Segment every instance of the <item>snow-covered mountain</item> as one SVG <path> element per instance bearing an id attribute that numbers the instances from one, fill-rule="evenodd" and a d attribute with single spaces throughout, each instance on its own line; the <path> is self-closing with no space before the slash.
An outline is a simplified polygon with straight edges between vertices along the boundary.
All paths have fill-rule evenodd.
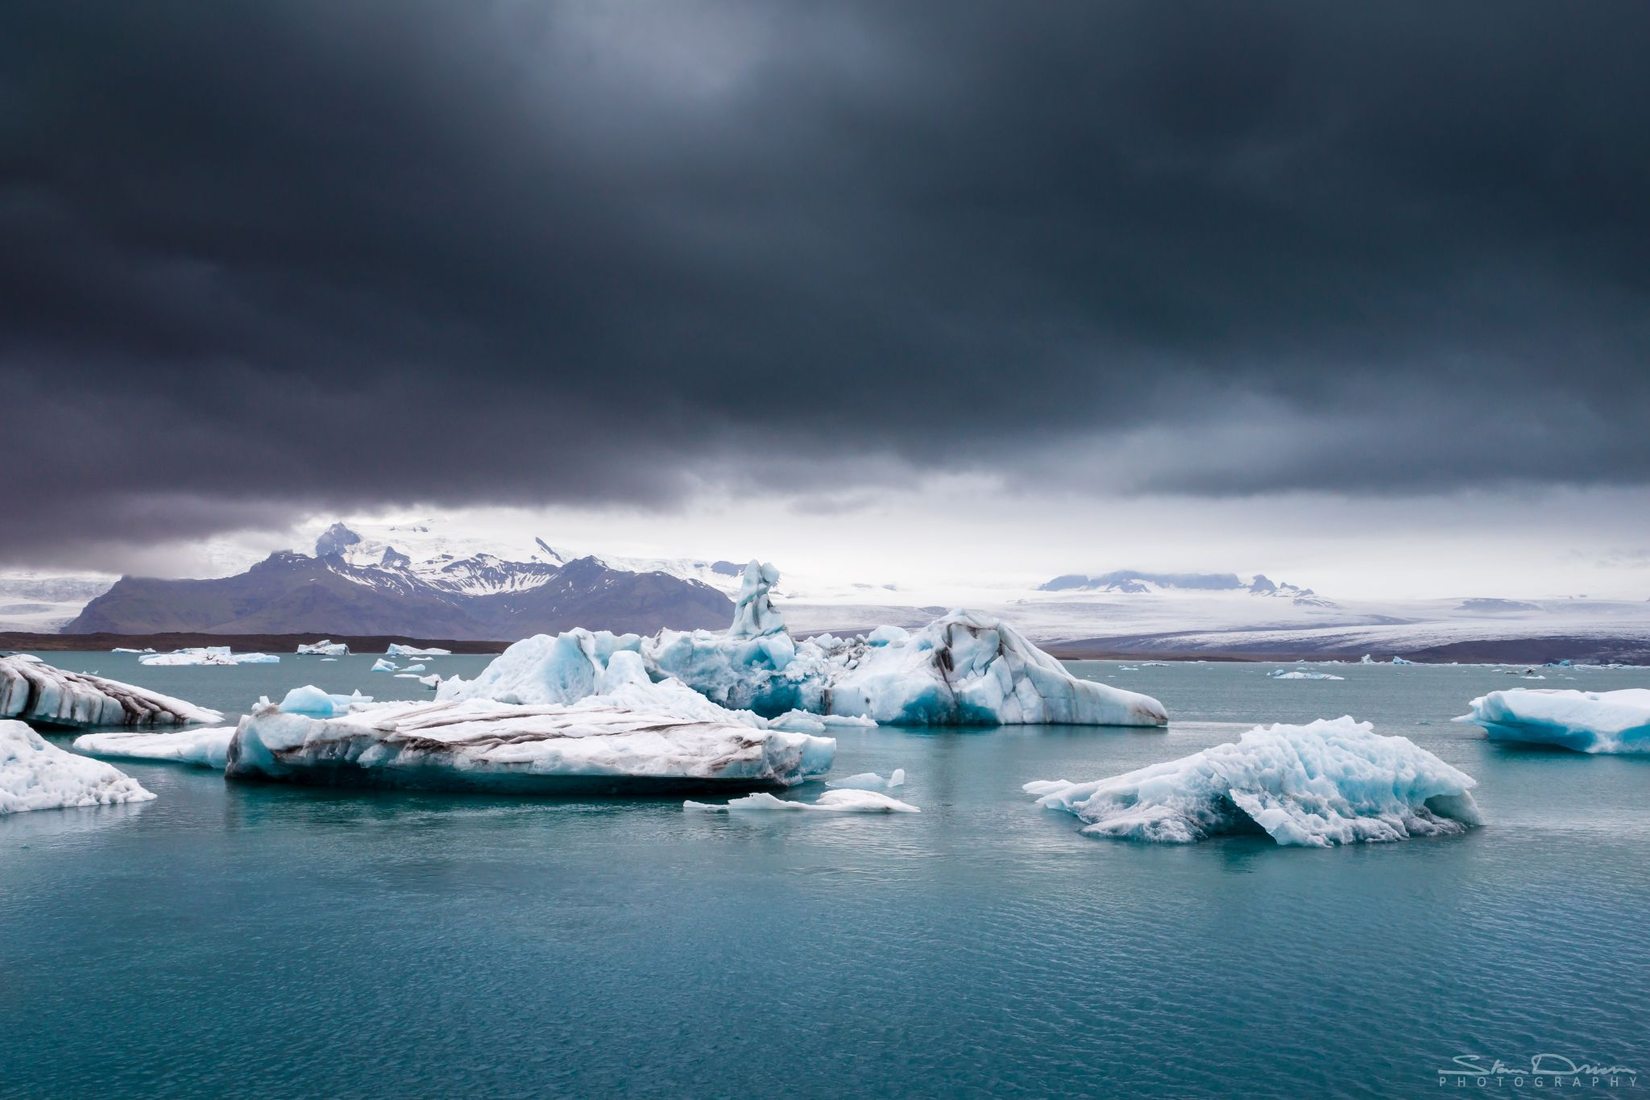
<path id="1" fill-rule="evenodd" d="M 233 576 L 199 581 L 123 577 L 63 628 L 64 633 L 108 632 L 134 634 L 155 632 L 395 634 L 418 638 L 506 640 L 585 625 L 622 632 L 726 626 L 733 607 L 726 594 L 728 563 L 673 561 L 669 570 L 625 568 L 629 562 L 570 554 L 537 538 L 523 546 L 500 546 L 417 525 L 357 529 L 335 522 L 316 538 L 313 555 L 283 550 Z M 699 574 L 724 582 L 708 584 Z"/>

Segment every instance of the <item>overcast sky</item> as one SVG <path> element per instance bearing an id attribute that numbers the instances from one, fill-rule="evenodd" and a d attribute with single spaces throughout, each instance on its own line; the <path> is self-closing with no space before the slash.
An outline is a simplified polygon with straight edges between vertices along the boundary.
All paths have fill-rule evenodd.
<path id="1" fill-rule="evenodd" d="M 0 450 L 7 472 L 0 562 L 15 567 L 188 572 L 208 537 L 272 546 L 315 516 L 433 512 L 524 526 L 596 549 L 802 557 L 855 574 L 1156 567 L 1269 570 L 1328 588 L 1650 592 L 1650 4 L 1594 3 L 825 3 L 85 2 L 18 0 L 0 7 Z"/>

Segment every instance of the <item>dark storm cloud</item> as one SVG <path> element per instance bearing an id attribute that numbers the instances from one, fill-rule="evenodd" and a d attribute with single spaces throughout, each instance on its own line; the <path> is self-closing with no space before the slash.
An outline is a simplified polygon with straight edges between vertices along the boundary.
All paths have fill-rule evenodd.
<path id="1" fill-rule="evenodd" d="M 10 3 L 0 15 L 0 342 L 8 495 L 0 556 L 23 557 L 100 525 L 138 541 L 233 528 L 306 508 L 428 503 L 671 502 L 753 481 L 777 453 L 790 480 L 849 494 L 903 471 L 968 466 L 1030 479 L 1066 453 L 1070 480 L 1104 489 L 1229 494 L 1297 488 L 1413 492 L 1500 478 L 1637 484 L 1650 479 L 1650 9 L 1641 4 L 890 4 L 52 3 Z"/>

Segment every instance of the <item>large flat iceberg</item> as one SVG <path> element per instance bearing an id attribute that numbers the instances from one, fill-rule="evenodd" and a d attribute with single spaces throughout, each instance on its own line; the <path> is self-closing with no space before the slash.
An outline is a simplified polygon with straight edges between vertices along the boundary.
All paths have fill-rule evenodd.
<path id="1" fill-rule="evenodd" d="M 857 789 L 828 790 L 812 803 L 778 798 L 770 794 L 759 792 L 731 800 L 724 804 L 709 804 L 689 800 L 684 803 L 684 810 L 712 813 L 749 812 L 818 812 L 848 814 L 920 813 L 920 808 L 880 793 Z"/>
<path id="2" fill-rule="evenodd" d="M 324 639 L 315 643 L 300 644 L 296 650 L 297 655 L 317 655 L 327 657 L 336 657 L 348 655 L 350 651 L 347 643 L 335 643 L 328 639 Z"/>
<path id="3" fill-rule="evenodd" d="M 145 801 L 155 798 L 134 779 L 105 763 L 67 752 L 44 740 L 28 726 L 15 720 L 0 720 L 0 814 L 59 808 L 85 807 Z"/>
<path id="4" fill-rule="evenodd" d="M 327 718 L 297 712 L 314 701 L 295 691 L 291 707 L 262 704 L 240 722 L 227 751 L 226 776 L 312 783 L 550 792 L 631 793 L 699 788 L 789 786 L 826 773 L 835 755 L 833 739 L 773 729 L 754 714 L 726 711 L 676 682 L 651 683 L 635 654 L 623 654 L 603 674 L 595 692 L 571 701 L 514 702 L 488 698 L 347 705 Z"/>
<path id="5" fill-rule="evenodd" d="M 23 654 L 0 658 L 0 718 L 17 718 L 46 727 L 74 729 L 104 726 L 159 726 L 222 722 L 223 714 L 135 686 L 89 674 L 75 673 L 57 668 L 32 655 Z"/>
<path id="6" fill-rule="evenodd" d="M 654 637 L 575 630 L 556 636 L 541 635 L 515 643 L 473 680 L 447 679 L 438 688 L 439 699 L 490 698 L 516 703 L 565 702 L 585 696 L 616 654 L 636 654 L 651 679 L 680 681 L 718 705 L 774 717 L 795 711 L 830 718 L 922 725 L 975 725 L 1057 723 L 1159 727 L 1168 721 L 1162 704 L 1151 697 L 1075 677 L 1003 620 L 959 609 L 915 632 L 884 626 L 860 637 L 793 640 L 770 601 L 770 590 L 778 575 L 772 567 L 753 562 L 747 567 L 732 629 L 724 633 L 663 631 Z"/>
<path id="7" fill-rule="evenodd" d="M 221 770 L 225 766 L 230 742 L 235 732 L 235 726 L 227 726 L 164 732 L 87 734 L 77 737 L 72 746 L 76 751 L 96 757 L 182 764 Z"/>
<path id="8" fill-rule="evenodd" d="M 1087 823 L 1081 832 L 1089 835 L 1170 843 L 1191 843 L 1216 835 L 1263 832 L 1279 844 L 1318 847 L 1459 833 L 1482 822 L 1470 792 L 1477 782 L 1405 738 L 1375 735 L 1370 725 L 1345 717 L 1298 726 L 1281 724 L 1250 729 L 1240 740 L 1108 779 L 1090 782 L 1038 781 L 1023 787 L 1045 807 L 1067 811 Z"/>
<path id="9" fill-rule="evenodd" d="M 1495 691 L 1471 701 L 1471 712 L 1455 720 L 1479 724 L 1493 740 L 1558 746 L 1575 751 L 1599 754 L 1650 752 L 1650 688 L 1594 692 L 1575 690 L 1518 689 Z"/>

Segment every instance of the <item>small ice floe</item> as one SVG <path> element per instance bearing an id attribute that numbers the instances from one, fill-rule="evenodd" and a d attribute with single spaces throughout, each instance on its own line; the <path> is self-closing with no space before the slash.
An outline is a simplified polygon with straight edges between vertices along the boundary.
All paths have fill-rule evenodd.
<path id="1" fill-rule="evenodd" d="M 1267 674 L 1269 678 L 1281 680 L 1318 680 L 1341 681 L 1344 677 L 1328 673 L 1305 670 L 1289 670 L 1277 669 Z"/>
<path id="2" fill-rule="evenodd" d="M 1360 663 L 1364 665 L 1371 665 L 1376 663 L 1371 654 L 1365 653 L 1360 659 Z"/>
<path id="3" fill-rule="evenodd" d="M 416 676 L 419 682 L 425 686 L 433 689 L 438 688 L 443 678 L 438 674 L 434 673 L 422 676 Z"/>
<path id="4" fill-rule="evenodd" d="M 450 650 L 438 648 L 422 648 L 396 643 L 391 643 L 386 650 L 386 657 L 415 658 L 428 658 L 452 655 Z"/>
<path id="5" fill-rule="evenodd" d="M 904 768 L 898 768 L 886 779 L 878 773 L 873 772 L 859 773 L 838 779 L 826 781 L 826 787 L 831 788 L 878 791 L 899 788 L 905 784 L 906 774 Z"/>
<path id="6" fill-rule="evenodd" d="M 1391 660 L 1391 664 L 1396 665 L 1412 665 L 1414 662 L 1399 656 L 1394 655 Z"/>
<path id="7" fill-rule="evenodd" d="M 222 722 L 223 714 L 146 689 L 93 675 L 70 672 L 51 665 L 32 655 L 20 654 L 0 658 L 0 718 L 18 718 L 43 726 L 72 729 L 102 726 L 163 726 Z"/>
<path id="8" fill-rule="evenodd" d="M 833 715 L 822 715 L 799 710 L 792 710 L 766 721 L 768 728 L 807 733 L 822 733 L 834 729 L 875 728 L 878 724 L 873 720 L 863 716 Z"/>
<path id="9" fill-rule="evenodd" d="M 155 795 L 109 764 L 62 750 L 41 738 L 33 729 L 18 720 L 0 720 L 0 815 L 37 810 L 108 805 L 152 800 Z"/>
<path id="10" fill-rule="evenodd" d="M 424 672 L 428 666 L 422 663 L 413 663 L 402 667 L 400 671 L 403 673 L 415 673 Z"/>
<path id="11" fill-rule="evenodd" d="M 114 653 L 129 654 L 146 654 L 155 652 L 154 648 L 144 648 L 114 647 L 110 652 Z"/>
<path id="12" fill-rule="evenodd" d="M 1394 841 L 1410 837 L 1460 833 L 1483 822 L 1470 792 L 1477 782 L 1405 738 L 1374 735 L 1370 725 L 1345 717 L 1301 726 L 1280 724 L 1253 728 L 1237 741 L 1107 779 L 1089 782 L 1037 781 L 1023 786 L 1044 807 L 1070 812 L 1084 822 L 1086 835 L 1169 843 L 1192 843 L 1214 836 L 1245 833 L 1267 834 L 1279 845 L 1327 847 L 1357 842 Z"/>
<path id="13" fill-rule="evenodd" d="M 1516 689 L 1496 691 L 1470 701 L 1470 712 L 1454 721 L 1481 725 L 1491 740 L 1556 746 L 1593 755 L 1650 752 L 1650 689 L 1639 688 L 1597 692 L 1568 689 Z"/>
<path id="14" fill-rule="evenodd" d="M 683 803 L 683 810 L 710 813 L 753 812 L 816 812 L 864 814 L 921 813 L 918 807 L 873 791 L 856 789 L 828 790 L 812 803 L 778 798 L 768 793 L 757 793 L 734 799 L 724 804 L 708 804 L 690 800 Z"/>
<path id="15" fill-rule="evenodd" d="M 229 744 L 235 732 L 234 726 L 155 733 L 111 733 L 81 735 L 72 744 L 76 751 L 99 757 L 185 764 L 191 766 L 221 769 L 225 766 Z"/>
<path id="16" fill-rule="evenodd" d="M 374 672 L 394 672 L 398 670 L 398 666 L 392 662 L 386 659 L 380 658 L 374 662 L 369 671 Z"/>
<path id="17" fill-rule="evenodd" d="M 363 695 L 358 689 L 350 695 L 328 693 L 312 684 L 289 690 L 277 708 L 281 713 L 302 715 L 314 718 L 329 718 L 346 713 L 353 707 L 365 706 L 374 702 L 373 697 Z M 269 706 L 268 699 L 260 700 L 260 706 Z"/>
<path id="18" fill-rule="evenodd" d="M 227 646 L 207 647 L 189 647 L 166 653 L 151 653 L 139 657 L 139 663 L 146 666 L 161 667 L 231 666 L 245 664 L 262 664 L 279 663 L 279 655 L 255 652 L 236 654 Z"/>
<path id="19" fill-rule="evenodd" d="M 299 645 L 295 652 L 300 655 L 317 655 L 329 658 L 335 658 L 349 654 L 349 646 L 344 643 L 335 643 L 328 639 L 324 639 L 315 643 Z"/>

